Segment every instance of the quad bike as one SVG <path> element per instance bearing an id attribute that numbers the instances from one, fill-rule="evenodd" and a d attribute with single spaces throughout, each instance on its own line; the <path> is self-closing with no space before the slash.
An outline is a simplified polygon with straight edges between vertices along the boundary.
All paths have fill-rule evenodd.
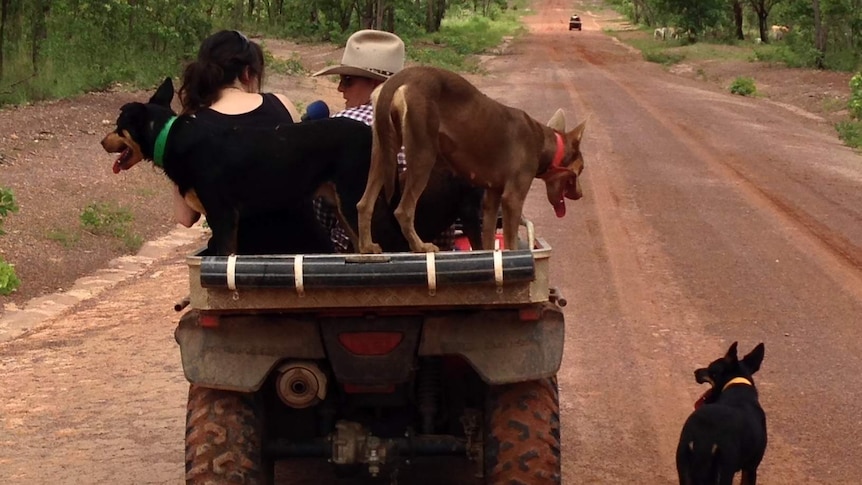
<path id="1" fill-rule="evenodd" d="M 186 428 L 186 483 L 221 483 L 268 484 L 273 482 L 274 462 L 284 459 L 316 457 L 330 462 L 338 473 L 360 473 L 390 479 L 414 457 L 450 455 L 474 462 L 477 484 L 548 484 L 561 482 L 560 425 L 556 376 L 562 357 L 564 336 L 563 297 L 547 284 L 551 246 L 534 236 L 532 224 L 524 220 L 520 249 L 501 251 L 456 251 L 424 254 L 338 255 L 208 256 L 202 251 L 188 257 L 191 297 L 176 308 L 183 313 L 176 331 L 185 375 L 190 383 Z"/>

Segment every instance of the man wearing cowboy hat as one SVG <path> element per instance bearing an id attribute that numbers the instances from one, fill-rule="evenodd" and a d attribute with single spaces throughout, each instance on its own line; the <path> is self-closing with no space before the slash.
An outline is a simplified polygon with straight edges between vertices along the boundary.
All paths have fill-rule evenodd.
<path id="1" fill-rule="evenodd" d="M 372 114 L 370 101 L 371 93 L 378 85 L 403 68 L 405 60 L 405 49 L 403 41 L 396 35 L 389 32 L 374 30 L 361 30 L 349 36 L 340 64 L 328 67 L 313 74 L 312 77 L 337 74 L 341 77 L 337 89 L 344 97 L 346 111 L 357 110 L 363 114 L 360 118 L 356 113 L 337 113 L 333 116 L 345 116 L 371 124 Z"/>
<path id="2" fill-rule="evenodd" d="M 389 32 L 368 29 L 355 32 L 348 38 L 340 64 L 328 67 L 312 74 L 312 77 L 327 75 L 339 75 L 338 91 L 342 93 L 345 103 L 345 109 L 334 114 L 333 117 L 346 117 L 371 125 L 373 120 L 373 108 L 371 102 L 371 95 L 374 89 L 391 76 L 403 68 L 405 60 L 405 49 L 403 41 L 396 35 Z M 330 231 L 332 241 L 339 252 L 347 252 L 351 250 L 348 235 L 338 223 L 334 207 L 318 196 L 314 202 L 315 213 L 319 222 Z M 399 153 L 398 157 L 399 169 L 405 168 L 403 153 Z"/>

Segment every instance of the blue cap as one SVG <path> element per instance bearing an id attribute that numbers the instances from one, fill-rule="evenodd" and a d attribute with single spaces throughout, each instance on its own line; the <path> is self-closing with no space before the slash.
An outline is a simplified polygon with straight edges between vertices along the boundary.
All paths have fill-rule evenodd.
<path id="1" fill-rule="evenodd" d="M 302 114 L 301 121 L 308 121 L 328 118 L 330 114 L 330 110 L 325 102 L 321 100 L 318 100 L 311 103 L 307 106 L 305 114 Z"/>

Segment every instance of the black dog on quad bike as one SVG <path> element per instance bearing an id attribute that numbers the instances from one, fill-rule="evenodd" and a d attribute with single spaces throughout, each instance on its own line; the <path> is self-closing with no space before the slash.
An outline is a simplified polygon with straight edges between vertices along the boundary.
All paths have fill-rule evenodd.
<path id="1" fill-rule="evenodd" d="M 698 383 L 708 383 L 712 386 L 695 405 L 695 410 L 686 421 L 682 430 L 676 455 L 677 467 L 680 485 L 731 485 L 736 472 L 742 470 L 742 485 L 755 485 L 758 467 L 764 455 L 767 444 L 766 416 L 758 401 L 758 393 L 751 376 L 759 370 L 764 356 L 764 344 L 760 343 L 740 361 L 737 357 L 737 343 L 733 342 L 725 356 L 710 363 L 708 367 L 695 370 L 695 378 Z"/>
<path id="2" fill-rule="evenodd" d="M 190 205 L 205 215 L 212 230 L 209 253 L 219 255 L 237 254 L 238 250 L 238 226 L 245 217 L 280 211 L 290 219 L 272 221 L 273 225 L 288 224 L 294 231 L 291 246 L 278 251 L 271 247 L 242 252 L 332 252 L 329 242 L 319 243 L 320 227 L 314 223 L 310 202 L 317 188 L 330 181 L 335 187 L 342 217 L 355 232 L 357 221 L 356 204 L 363 194 L 368 175 L 372 139 L 370 127 L 361 122 L 345 118 L 329 118 L 299 123 L 284 123 L 272 128 L 233 127 L 228 129 L 207 124 L 187 115 L 177 116 L 170 106 L 175 91 L 171 79 L 167 78 L 147 103 L 134 102 L 123 105 L 114 130 L 100 142 L 107 152 L 120 154 L 113 167 L 115 173 L 129 169 L 143 159 L 154 161 L 177 186 Z M 461 215 L 468 230 L 480 225 L 478 211 L 473 221 L 461 214 L 462 200 L 475 200 L 475 188 L 446 183 L 446 178 L 441 178 L 423 204 L 430 207 L 417 217 L 417 228 L 431 234 L 439 234 Z M 396 220 L 385 207 L 374 216 L 375 232 L 387 251 L 398 251 L 408 247 Z"/>
<path id="3" fill-rule="evenodd" d="M 211 251 L 219 255 L 235 254 L 237 250 L 237 229 L 240 217 L 270 211 L 306 206 L 311 217 L 310 201 L 316 188 L 325 182 L 334 182 L 343 200 L 358 200 L 363 190 L 356 181 L 366 179 L 371 145 L 370 128 L 358 121 L 334 118 L 296 124 L 285 123 L 272 128 L 221 128 L 200 122 L 193 116 L 177 116 L 169 106 L 175 93 L 169 77 L 146 104 L 135 102 L 123 105 L 115 129 L 102 140 L 102 146 L 107 152 L 120 154 L 114 166 L 114 172 L 128 169 L 143 159 L 153 160 L 177 186 L 187 201 L 196 197 L 199 202 L 198 210 L 205 214 L 212 230 Z M 354 203 L 340 206 L 344 213 L 357 211 Z M 353 186 L 357 186 L 357 196 L 350 193 Z M 298 227 L 297 238 L 305 237 Z"/>

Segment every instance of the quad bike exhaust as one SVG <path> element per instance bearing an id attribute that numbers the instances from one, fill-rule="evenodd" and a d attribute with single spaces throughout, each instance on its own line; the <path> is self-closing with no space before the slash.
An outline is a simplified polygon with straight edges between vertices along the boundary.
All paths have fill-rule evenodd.
<path id="1" fill-rule="evenodd" d="M 276 387 L 278 395 L 284 404 L 293 408 L 302 409 L 315 405 L 326 398 L 327 377 L 314 362 L 293 361 L 284 364 L 277 369 L 278 375 L 276 379 Z"/>

